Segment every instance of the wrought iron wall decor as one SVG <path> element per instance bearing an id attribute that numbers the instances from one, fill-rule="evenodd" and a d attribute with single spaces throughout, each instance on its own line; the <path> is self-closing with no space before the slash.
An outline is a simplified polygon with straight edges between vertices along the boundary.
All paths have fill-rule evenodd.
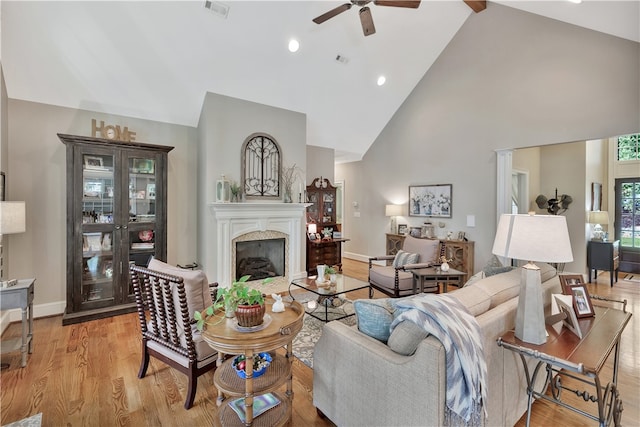
<path id="1" fill-rule="evenodd" d="M 257 133 L 249 136 L 243 145 L 242 187 L 246 198 L 280 198 L 282 190 L 280 181 L 281 167 L 281 153 L 280 148 L 274 138 L 266 134 L 261 133 Z"/>
<path id="2" fill-rule="evenodd" d="M 573 200 L 571 196 L 564 194 L 558 196 L 558 191 L 556 187 L 555 193 L 555 197 L 550 199 L 543 195 L 538 195 L 535 201 L 539 209 L 546 209 L 549 214 L 556 215 L 562 214 L 566 211 Z"/>

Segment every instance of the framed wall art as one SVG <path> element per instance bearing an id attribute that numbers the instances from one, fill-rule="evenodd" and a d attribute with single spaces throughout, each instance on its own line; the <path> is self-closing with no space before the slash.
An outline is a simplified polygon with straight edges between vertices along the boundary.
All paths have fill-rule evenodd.
<path id="1" fill-rule="evenodd" d="M 444 218 L 452 218 L 452 184 L 439 184 L 437 185 L 425 185 L 409 186 L 409 216 Z"/>
<path id="2" fill-rule="evenodd" d="M 591 191 L 591 200 L 592 202 L 591 211 L 600 211 L 602 203 L 602 184 L 593 182 L 591 185 L 592 186 Z"/>

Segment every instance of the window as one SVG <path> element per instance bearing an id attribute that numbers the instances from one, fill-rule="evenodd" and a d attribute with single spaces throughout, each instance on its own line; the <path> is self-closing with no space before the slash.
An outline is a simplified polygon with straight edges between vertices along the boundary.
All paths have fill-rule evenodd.
<path id="1" fill-rule="evenodd" d="M 242 178 L 244 194 L 249 198 L 280 197 L 280 184 L 281 162 L 280 148 L 275 140 L 267 134 L 252 134 L 245 142 L 243 150 L 243 176 Z"/>
<path id="2" fill-rule="evenodd" d="M 640 134 L 632 134 L 618 137 L 617 150 L 617 157 L 618 161 L 640 160 Z"/>
<path id="3" fill-rule="evenodd" d="M 620 245 L 624 247 L 635 248 L 640 248 L 640 178 L 629 178 L 625 179 L 620 179 L 616 180 L 616 187 L 620 189 L 617 204 L 617 208 L 619 212 L 619 235 Z"/>

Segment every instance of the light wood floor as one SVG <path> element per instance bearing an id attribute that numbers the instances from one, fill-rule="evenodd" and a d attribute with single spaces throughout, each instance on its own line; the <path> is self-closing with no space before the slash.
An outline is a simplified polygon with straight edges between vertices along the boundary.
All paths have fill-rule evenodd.
<path id="1" fill-rule="evenodd" d="M 27 367 L 21 369 L 19 353 L 3 355 L 2 362 L 12 364 L 8 369 L 2 370 L 0 392 L 1 425 L 42 412 L 44 426 L 211 426 L 216 415 L 215 390 L 211 374 L 206 374 L 199 379 L 198 390 L 193 408 L 187 411 L 183 407 L 186 385 L 186 377 L 152 358 L 147 375 L 144 379 L 137 379 L 140 357 L 139 327 L 136 314 L 131 314 L 62 327 L 60 316 L 38 319 L 34 323 L 34 352 L 29 358 Z M 625 407 L 622 420 L 625 425 L 637 425 L 640 421 L 640 373 L 636 363 L 640 358 L 640 282 L 619 281 L 613 288 L 609 287 L 607 276 L 600 276 L 597 284 L 589 285 L 589 292 L 614 298 L 626 298 L 629 302 L 628 308 L 634 315 L 622 338 L 619 384 Z M 294 397 L 292 426 L 334 426 L 331 422 L 318 417 L 312 403 L 313 371 L 294 358 L 293 367 L 293 381 Z M 584 426 L 596 424 L 567 410 L 538 401 L 533 408 L 532 425 Z M 346 260 L 343 267 L 346 274 L 366 281 L 367 275 L 367 264 Z M 20 324 L 15 322 L 4 333 L 2 339 L 20 336 Z M 348 295 L 352 298 L 367 298 L 366 290 Z M 582 408 L 594 405 L 582 402 Z M 524 416 L 517 425 L 524 425 Z"/>

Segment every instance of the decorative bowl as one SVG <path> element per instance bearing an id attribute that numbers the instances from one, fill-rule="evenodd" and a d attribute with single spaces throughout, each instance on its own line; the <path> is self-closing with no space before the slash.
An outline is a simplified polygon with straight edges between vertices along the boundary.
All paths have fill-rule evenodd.
<path id="1" fill-rule="evenodd" d="M 265 373 L 272 360 L 271 354 L 265 352 L 261 352 L 254 356 L 254 365 L 253 378 L 259 377 Z M 245 369 L 240 369 L 238 365 L 245 360 L 245 355 L 238 355 L 232 360 L 232 365 L 237 375 L 241 378 L 246 379 L 246 374 Z"/>

